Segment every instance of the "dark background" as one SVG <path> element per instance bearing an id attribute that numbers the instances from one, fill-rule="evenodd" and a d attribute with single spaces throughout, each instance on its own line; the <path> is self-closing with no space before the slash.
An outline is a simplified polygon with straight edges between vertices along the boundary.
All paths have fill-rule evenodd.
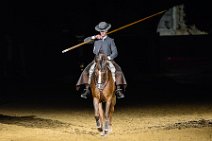
<path id="1" fill-rule="evenodd" d="M 86 66 L 93 59 L 92 46 L 86 45 L 66 53 L 62 53 L 62 50 L 82 42 L 85 37 L 97 34 L 94 28 L 100 21 L 106 21 L 112 24 L 112 30 L 132 22 L 151 15 L 163 10 L 167 10 L 177 5 L 185 4 L 186 22 L 189 26 L 195 24 L 199 29 L 210 33 L 206 35 L 168 36 L 160 36 L 156 31 L 161 15 L 152 18 L 118 32 L 109 35 L 114 38 L 119 51 L 119 55 L 116 61 L 122 68 L 128 82 L 125 99 L 119 101 L 125 103 L 143 103 L 192 101 L 199 102 L 205 102 L 210 100 L 212 74 L 211 53 L 211 9 L 209 3 L 201 1 L 196 2 L 183 0 L 157 1 L 150 0 L 146 1 L 134 1 L 114 0 L 112 1 L 74 1 L 64 2 L 60 1 L 54 2 L 24 1 L 26 2 L 14 1 L 2 2 L 1 9 L 1 26 L 0 69 L 1 86 L 0 95 L 1 102 L 12 102 L 33 100 L 38 101 L 53 101 L 62 102 L 71 100 L 77 102 L 86 102 L 80 99 L 79 92 L 75 91 L 75 85 L 80 75 L 81 71 L 80 65 Z"/>

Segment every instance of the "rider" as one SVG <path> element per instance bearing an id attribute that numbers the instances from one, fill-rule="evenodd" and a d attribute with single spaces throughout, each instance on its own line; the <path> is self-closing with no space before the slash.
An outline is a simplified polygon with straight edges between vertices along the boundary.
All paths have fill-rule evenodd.
<path id="1" fill-rule="evenodd" d="M 88 36 L 85 40 L 84 38 L 84 42 L 89 41 L 94 44 L 93 52 L 96 56 L 97 55 L 100 53 L 106 54 L 108 56 L 109 68 L 112 73 L 113 79 L 116 85 L 116 94 L 118 99 L 124 98 L 125 97 L 124 93 L 123 93 L 127 85 L 127 83 L 124 75 L 122 71 L 120 66 L 114 61 L 114 58 L 116 58 L 118 54 L 116 46 L 114 40 L 107 35 L 107 31 L 111 28 L 111 24 L 104 22 L 100 22 L 99 24 L 95 26 L 95 30 L 99 32 L 100 32 L 100 34 L 89 37 Z M 89 86 L 90 85 L 93 72 L 94 72 L 95 64 L 94 59 L 83 71 L 76 85 L 78 91 L 80 85 L 85 85 L 85 88 L 82 94 L 81 93 L 81 98 L 87 99 L 87 95 L 90 93 Z"/>

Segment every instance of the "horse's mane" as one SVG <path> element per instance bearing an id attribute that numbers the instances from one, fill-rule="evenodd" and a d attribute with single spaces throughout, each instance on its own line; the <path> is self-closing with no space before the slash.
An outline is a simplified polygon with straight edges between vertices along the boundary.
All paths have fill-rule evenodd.
<path id="1" fill-rule="evenodd" d="M 98 54 L 95 58 L 96 65 L 97 69 L 98 69 L 102 70 L 107 68 L 107 59 L 108 61 L 107 55 L 103 54 Z"/>

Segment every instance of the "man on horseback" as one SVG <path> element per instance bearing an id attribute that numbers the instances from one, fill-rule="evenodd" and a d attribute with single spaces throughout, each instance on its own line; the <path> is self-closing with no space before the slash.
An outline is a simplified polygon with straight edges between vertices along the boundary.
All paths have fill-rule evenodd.
<path id="1" fill-rule="evenodd" d="M 106 54 L 108 56 L 109 68 L 112 74 L 113 79 L 116 85 L 116 94 L 118 99 L 124 98 L 125 97 L 124 93 L 123 93 L 127 85 L 127 83 L 124 75 L 122 71 L 120 66 L 114 61 L 114 58 L 116 58 L 118 54 L 118 53 L 114 40 L 107 35 L 107 31 L 111 28 L 111 24 L 104 22 L 100 22 L 99 24 L 95 26 L 95 30 L 101 33 L 99 34 L 94 36 L 88 37 L 85 40 L 84 38 L 84 42 L 91 40 L 94 45 L 93 52 L 96 56 L 97 55 L 100 53 Z M 82 94 L 81 93 L 81 98 L 87 99 L 87 96 L 90 92 L 89 88 L 96 63 L 95 65 L 95 61 L 92 61 L 83 71 L 76 85 L 78 91 L 80 85 L 84 84 L 85 86 L 85 88 Z"/>

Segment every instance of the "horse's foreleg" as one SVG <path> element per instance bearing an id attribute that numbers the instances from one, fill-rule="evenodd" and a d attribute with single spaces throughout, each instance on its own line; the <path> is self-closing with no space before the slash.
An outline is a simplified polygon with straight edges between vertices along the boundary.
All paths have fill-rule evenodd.
<path id="1" fill-rule="evenodd" d="M 93 100 L 94 112 L 94 116 L 96 121 L 96 125 L 99 130 L 101 127 L 101 123 L 99 115 L 99 100 L 95 98 Z"/>
<path id="2" fill-rule="evenodd" d="M 99 103 L 99 114 L 101 122 L 102 126 L 103 125 L 104 117 L 104 112 L 102 103 Z"/>
<path id="3" fill-rule="evenodd" d="M 111 104 L 110 111 L 109 110 L 109 115 L 110 123 L 108 124 L 112 125 L 112 115 L 114 111 L 114 106 L 115 105 Z"/>

